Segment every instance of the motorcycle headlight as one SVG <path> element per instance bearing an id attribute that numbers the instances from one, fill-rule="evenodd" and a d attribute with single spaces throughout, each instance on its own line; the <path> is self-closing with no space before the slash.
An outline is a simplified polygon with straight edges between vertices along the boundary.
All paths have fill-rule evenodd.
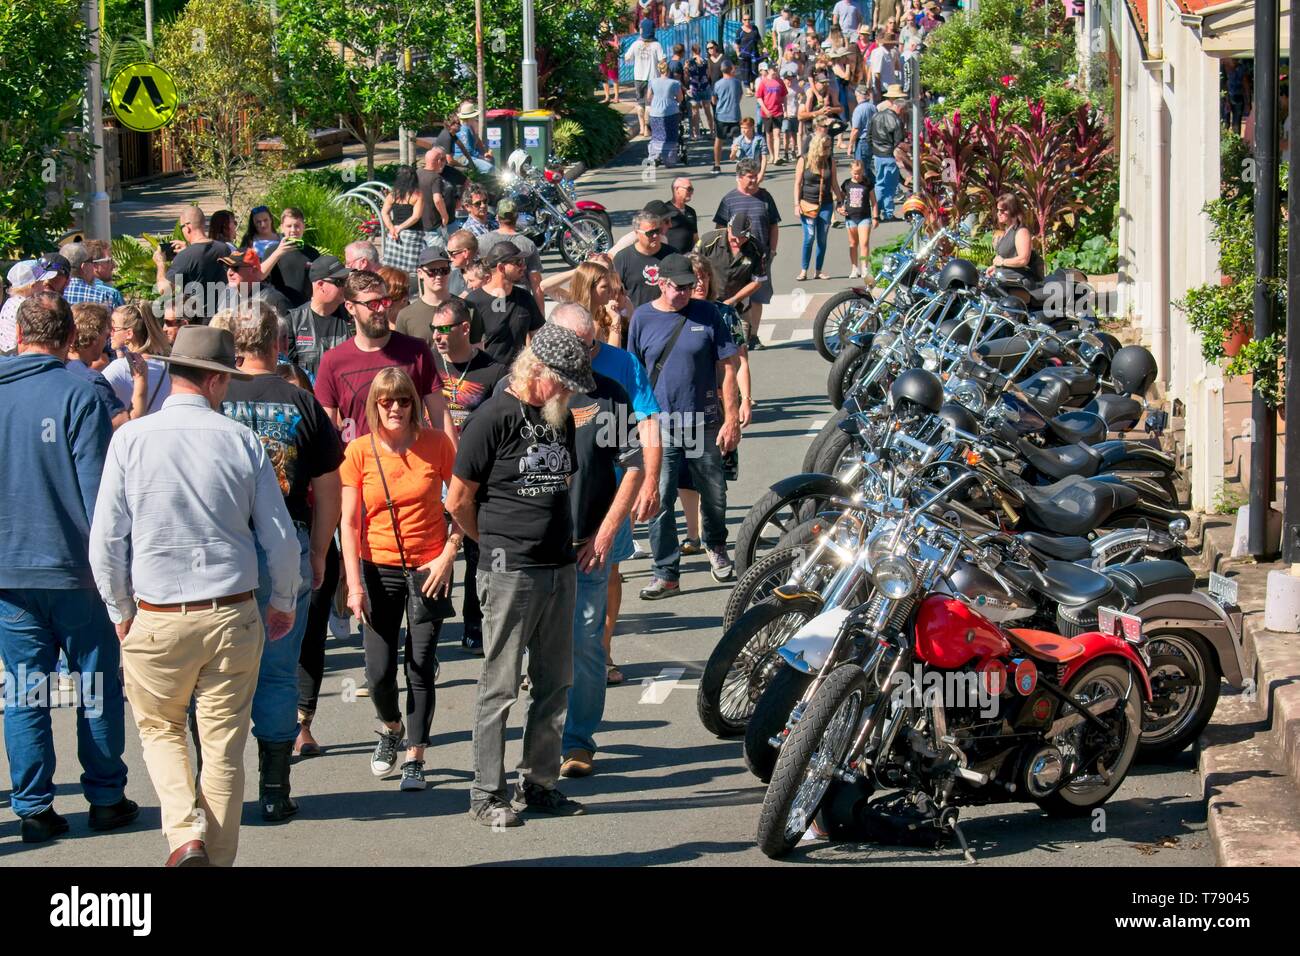
<path id="1" fill-rule="evenodd" d="M 882 272 L 887 275 L 891 276 L 896 272 L 898 264 L 898 258 L 891 253 L 884 256 L 882 262 Z"/>
<path id="2" fill-rule="evenodd" d="M 892 536 L 898 525 L 897 519 L 887 518 L 876 523 L 868 540 L 866 555 L 866 566 L 869 571 L 877 564 L 891 557 L 893 552 Z"/>
<path id="3" fill-rule="evenodd" d="M 937 372 L 940 366 L 940 357 L 938 349 L 932 345 L 923 345 L 916 350 L 923 363 L 923 367 L 928 371 Z"/>
<path id="4" fill-rule="evenodd" d="M 970 379 L 957 379 L 950 384 L 952 398 L 976 414 L 983 412 L 986 406 L 986 399 L 982 389 L 978 383 Z"/>
<path id="5" fill-rule="evenodd" d="M 900 600 L 908 596 L 915 590 L 917 583 L 915 572 L 910 562 L 903 558 L 891 556 L 880 561 L 874 568 L 872 575 L 877 588 L 885 597 L 894 600 Z"/>

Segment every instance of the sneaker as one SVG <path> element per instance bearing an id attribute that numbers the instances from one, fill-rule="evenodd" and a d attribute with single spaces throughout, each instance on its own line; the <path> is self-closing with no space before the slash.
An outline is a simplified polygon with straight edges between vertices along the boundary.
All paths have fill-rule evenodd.
<path id="1" fill-rule="evenodd" d="M 631 560 L 652 558 L 652 552 L 642 547 L 640 542 L 634 540 L 634 550 Z"/>
<path id="2" fill-rule="evenodd" d="M 482 657 L 484 652 L 482 636 L 481 632 L 467 631 L 463 636 L 461 641 L 462 649 L 469 655 Z"/>
<path id="3" fill-rule="evenodd" d="M 494 797 L 477 804 L 471 804 L 469 812 L 470 817 L 480 824 L 494 829 L 523 826 L 523 822 L 511 806 L 498 798 Z"/>
<path id="4" fill-rule="evenodd" d="M 378 777 L 383 777 L 392 772 L 396 764 L 398 751 L 404 739 L 405 729 L 403 724 L 397 731 L 391 731 L 384 729 L 377 732 L 379 739 L 372 756 L 371 765 L 372 774 Z"/>
<path id="5" fill-rule="evenodd" d="M 517 785 L 511 800 L 511 806 L 515 811 L 533 810 L 555 816 L 566 817 L 585 815 L 587 811 L 584 805 L 568 798 L 557 789 L 548 789 L 534 784 L 526 783 L 521 786 Z"/>
<path id="6" fill-rule="evenodd" d="M 424 760 L 407 760 L 401 766 L 400 790 L 412 792 L 426 790 L 426 785 L 424 774 Z"/>
<path id="7" fill-rule="evenodd" d="M 680 586 L 678 582 L 669 582 L 655 577 L 651 583 L 640 591 L 641 600 L 657 600 L 680 593 Z"/>
<path id="8" fill-rule="evenodd" d="M 732 579 L 734 575 L 734 566 L 725 547 L 715 550 L 710 548 L 708 554 L 712 577 L 719 582 L 724 582 Z"/>
<path id="9" fill-rule="evenodd" d="M 852 266 L 847 278 L 854 279 L 858 277 L 858 271 L 857 266 Z"/>
<path id="10" fill-rule="evenodd" d="M 687 556 L 699 555 L 703 553 L 703 549 L 699 538 L 686 538 L 681 546 L 680 551 L 682 555 Z"/>
<path id="11" fill-rule="evenodd" d="M 721 169 L 720 165 L 713 165 L 712 168 L 712 172 L 716 174 L 721 173 Z"/>
<path id="12" fill-rule="evenodd" d="M 758 337 L 754 336 L 749 339 L 747 343 L 747 348 L 751 351 L 757 351 L 765 349 L 766 347 Z"/>
<path id="13" fill-rule="evenodd" d="M 560 770 L 560 776 L 568 778 L 589 776 L 593 771 L 593 753 L 584 749 L 575 749 L 564 757 Z"/>

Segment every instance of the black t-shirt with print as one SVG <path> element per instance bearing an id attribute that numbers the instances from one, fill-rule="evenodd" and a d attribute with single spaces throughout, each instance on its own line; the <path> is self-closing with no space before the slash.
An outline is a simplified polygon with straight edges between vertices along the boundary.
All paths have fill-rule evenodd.
<path id="1" fill-rule="evenodd" d="M 192 323 L 205 324 L 219 310 L 213 307 L 214 301 L 223 291 L 227 284 L 227 268 L 217 260 L 229 254 L 230 248 L 226 242 L 208 241 L 189 245 L 178 253 L 166 273 L 168 279 L 183 297 L 183 317 Z"/>
<path id="2" fill-rule="evenodd" d="M 635 440 L 636 418 L 632 411 L 630 397 L 617 381 L 593 372 L 596 389 L 583 395 L 574 395 L 569 404 L 575 427 L 578 466 L 570 491 L 575 541 L 584 542 L 596 534 L 616 495 L 618 486 L 617 466 L 640 468 L 642 459 L 639 442 Z"/>
<path id="3" fill-rule="evenodd" d="M 544 324 L 544 319 L 532 294 L 516 286 L 507 295 L 499 297 L 482 288 L 469 292 L 465 299 L 483 331 L 482 348 L 496 361 L 508 367 L 526 343 L 527 335 Z"/>
<path id="4" fill-rule="evenodd" d="M 620 250 L 614 257 L 613 265 L 634 308 L 659 297 L 659 290 L 657 286 L 659 263 L 669 255 L 673 254 L 673 250 L 661 245 L 660 249 L 652 255 L 643 254 L 633 245 Z"/>
<path id="5" fill-rule="evenodd" d="M 466 363 L 457 363 L 447 360 L 440 355 L 436 359 L 442 370 L 442 393 L 449 409 L 458 433 L 462 432 L 470 415 L 492 395 L 499 382 L 506 378 L 510 372 L 505 366 L 492 360 L 490 356 L 480 349 L 476 349 Z"/>
<path id="6" fill-rule="evenodd" d="M 311 520 L 308 493 L 310 480 L 337 469 L 343 460 L 343 448 L 337 433 L 320 404 L 310 393 L 291 384 L 274 373 L 262 373 L 249 380 L 232 379 L 221 410 L 224 415 L 249 427 L 259 437 L 273 466 L 290 515 L 293 520 L 309 524 Z"/>
<path id="7" fill-rule="evenodd" d="M 267 279 L 289 302 L 290 308 L 296 308 L 309 301 L 312 294 L 309 272 L 311 265 L 320 255 L 320 251 L 308 244 L 298 248 L 290 248 L 285 251 L 276 263 Z"/>
<path id="8" fill-rule="evenodd" d="M 526 404 L 507 391 L 486 400 L 470 417 L 461 433 L 453 472 L 455 476 L 477 483 L 479 545 L 482 556 L 480 568 L 512 571 L 532 567 L 557 567 L 574 563 L 576 556 L 573 544 L 569 481 L 575 470 L 575 425 L 570 414 L 563 429 L 555 429 L 545 423 L 540 409 Z"/>

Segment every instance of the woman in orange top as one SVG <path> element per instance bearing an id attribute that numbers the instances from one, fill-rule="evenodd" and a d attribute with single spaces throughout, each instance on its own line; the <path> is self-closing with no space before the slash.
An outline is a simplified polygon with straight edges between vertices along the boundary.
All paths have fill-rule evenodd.
<path id="1" fill-rule="evenodd" d="M 394 769 L 402 739 L 407 738 L 406 760 L 401 766 L 401 790 L 424 790 L 424 755 L 435 705 L 436 647 L 442 622 L 408 623 L 404 657 L 407 688 L 405 727 L 399 710 L 396 678 L 399 633 L 407 607 L 407 590 L 402 564 L 414 572 L 429 600 L 450 593 L 452 567 L 462 536 L 456 526 L 449 533 L 441 499 L 452 472 L 455 450 L 444 432 L 422 426 L 419 399 L 412 379 L 399 366 L 382 369 L 371 384 L 365 410 L 371 433 L 349 443 L 340 472 L 342 487 L 341 541 L 348 585 L 348 607 L 364 622 L 363 643 L 367 681 L 382 729 L 371 763 L 372 773 L 382 778 Z M 393 502 L 390 510 L 384 482 Z"/>

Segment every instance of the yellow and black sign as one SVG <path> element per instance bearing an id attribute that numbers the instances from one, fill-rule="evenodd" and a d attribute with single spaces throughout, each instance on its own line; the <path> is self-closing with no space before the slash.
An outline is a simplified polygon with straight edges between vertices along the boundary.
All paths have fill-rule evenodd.
<path id="1" fill-rule="evenodd" d="M 151 132 L 166 126 L 174 119 L 178 101 L 175 84 L 170 74 L 153 63 L 137 62 L 124 68 L 113 78 L 109 92 L 109 101 L 113 113 L 126 128 L 139 132 Z"/>

